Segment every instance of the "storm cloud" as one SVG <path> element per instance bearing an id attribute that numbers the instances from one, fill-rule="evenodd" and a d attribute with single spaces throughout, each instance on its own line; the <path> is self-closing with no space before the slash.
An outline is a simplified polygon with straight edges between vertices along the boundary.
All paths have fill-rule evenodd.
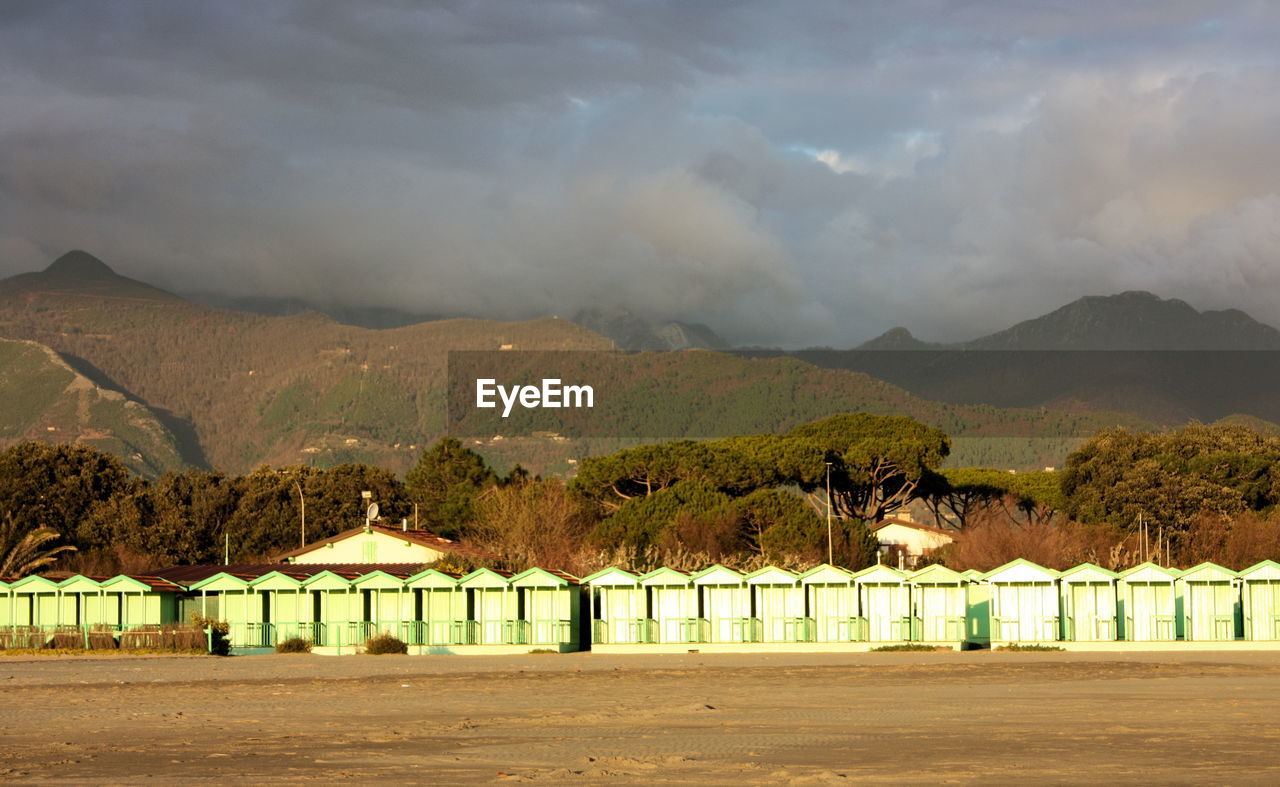
<path id="1" fill-rule="evenodd" d="M 1141 288 L 1207 308 L 1239 307 L 1280 324 L 1280 15 L 1266 2 L 709 3 L 45 2 L 0 8 L 0 274 L 37 269 L 68 248 L 89 249 L 124 273 L 176 290 L 278 295 L 440 313 L 522 318 L 620 304 L 647 318 L 703 321 L 738 343 L 848 346 L 898 324 L 936 341 L 969 338 L 1088 295 Z"/>

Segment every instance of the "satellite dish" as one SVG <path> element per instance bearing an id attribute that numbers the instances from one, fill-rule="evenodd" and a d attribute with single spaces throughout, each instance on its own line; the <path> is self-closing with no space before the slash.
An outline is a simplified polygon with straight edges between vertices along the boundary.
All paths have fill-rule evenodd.
<path id="1" fill-rule="evenodd" d="M 372 503 L 367 507 L 366 517 L 368 521 L 372 521 L 377 518 L 380 510 L 377 503 Z"/>

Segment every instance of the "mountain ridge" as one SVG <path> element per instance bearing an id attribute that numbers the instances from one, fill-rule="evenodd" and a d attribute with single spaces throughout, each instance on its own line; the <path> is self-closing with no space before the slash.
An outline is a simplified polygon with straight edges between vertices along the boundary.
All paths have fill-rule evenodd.
<path id="1" fill-rule="evenodd" d="M 919 340 L 905 328 L 894 328 L 854 348 L 858 350 L 1233 350 L 1280 350 L 1280 330 L 1258 321 L 1240 309 L 1199 311 L 1184 301 L 1175 298 L 1165 299 L 1147 291 L 1131 290 L 1107 296 L 1085 296 L 1038 317 L 1019 322 L 1005 329 L 967 341 L 951 343 L 932 343 Z"/>

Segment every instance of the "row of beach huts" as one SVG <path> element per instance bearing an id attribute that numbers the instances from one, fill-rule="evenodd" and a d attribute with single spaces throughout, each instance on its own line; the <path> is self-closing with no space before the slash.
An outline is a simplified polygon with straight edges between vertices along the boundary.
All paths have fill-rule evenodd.
<path id="1" fill-rule="evenodd" d="M 464 575 L 384 566 L 371 570 L 285 564 L 248 571 L 230 568 L 193 581 L 151 576 L 73 577 L 57 580 L 35 575 L 0 583 L 0 647 L 45 647 L 54 642 L 125 644 L 132 637 L 189 620 L 192 612 L 229 622 L 233 652 L 257 652 L 293 636 L 308 639 L 317 653 L 352 654 L 373 634 L 385 631 L 407 642 L 411 653 L 505 653 L 535 650 L 621 652 L 858 651 L 909 642 L 963 649 L 1034 643 L 1076 649 L 1280 648 L 1280 564 L 1268 560 L 1239 572 L 1208 563 L 1181 571 L 1148 563 L 1117 573 L 1088 563 L 1062 572 L 1017 560 L 988 572 L 957 572 L 937 564 L 909 572 L 879 564 L 856 572 L 825 564 L 799 573 L 771 567 L 745 574 L 718 565 L 692 573 L 663 567 L 643 574 L 612 567 L 582 578 L 536 567 L 516 574 L 483 568 Z"/>

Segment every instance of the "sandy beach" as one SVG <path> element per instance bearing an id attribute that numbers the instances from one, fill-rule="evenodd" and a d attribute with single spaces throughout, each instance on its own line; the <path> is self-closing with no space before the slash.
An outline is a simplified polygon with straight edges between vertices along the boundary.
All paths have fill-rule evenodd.
<path id="1" fill-rule="evenodd" d="M 22 658 L 0 659 L 0 777 L 10 780 L 72 782 L 371 780 L 452 783 L 507 781 L 673 783 L 775 783 L 993 781 L 1274 782 L 1280 773 L 1280 653 L 1098 654 L 972 652 L 826 655 L 738 655 L 614 656 L 583 654 L 480 657 L 317 656 Z"/>

